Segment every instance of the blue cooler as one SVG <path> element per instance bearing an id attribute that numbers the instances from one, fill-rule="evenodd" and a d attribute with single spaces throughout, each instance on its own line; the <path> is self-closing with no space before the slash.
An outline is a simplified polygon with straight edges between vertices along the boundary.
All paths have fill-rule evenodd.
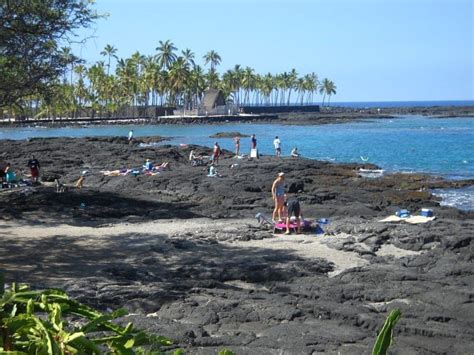
<path id="1" fill-rule="evenodd" d="M 406 218 L 410 216 L 410 212 L 408 210 L 404 209 L 399 209 L 401 210 L 396 211 L 395 215 L 401 218 Z"/>
<path id="2" fill-rule="evenodd" d="M 422 208 L 421 211 L 420 215 L 426 217 L 431 217 L 433 216 L 433 212 L 432 209 L 426 208 Z"/>
<path id="3" fill-rule="evenodd" d="M 315 222 L 319 223 L 317 224 L 328 224 L 329 222 L 330 221 L 326 218 L 321 218 Z"/>

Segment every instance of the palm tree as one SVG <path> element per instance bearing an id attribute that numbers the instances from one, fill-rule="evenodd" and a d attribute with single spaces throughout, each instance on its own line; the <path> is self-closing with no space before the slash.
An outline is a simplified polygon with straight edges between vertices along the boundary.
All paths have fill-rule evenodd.
<path id="1" fill-rule="evenodd" d="M 169 71 L 170 87 L 172 91 L 173 95 L 173 101 L 179 105 L 181 98 L 183 101 L 183 107 L 186 108 L 186 96 L 183 94 L 187 86 L 189 79 L 189 69 L 187 61 L 182 57 L 178 57 L 173 63 Z"/>
<path id="2" fill-rule="evenodd" d="M 186 61 L 191 69 L 195 67 L 195 60 L 194 62 L 195 54 L 188 48 L 187 48 L 181 52 L 182 56 Z"/>
<path id="3" fill-rule="evenodd" d="M 190 85 L 191 85 L 194 97 L 192 107 L 197 107 L 201 99 L 203 93 L 206 87 L 206 79 L 204 71 L 202 67 L 198 65 L 195 65 L 190 74 Z"/>
<path id="4" fill-rule="evenodd" d="M 295 88 L 297 83 L 298 75 L 295 69 L 292 69 L 287 78 L 286 85 L 285 85 L 288 90 L 288 96 L 287 103 L 288 107 L 290 105 L 290 101 L 291 91 Z"/>
<path id="5" fill-rule="evenodd" d="M 108 43 L 104 48 L 105 49 L 101 52 L 99 53 L 103 56 L 108 56 L 107 73 L 109 76 L 110 68 L 111 57 L 114 57 L 116 60 L 117 58 L 116 54 L 118 49 Z"/>
<path id="6" fill-rule="evenodd" d="M 319 93 L 323 95 L 322 103 L 322 107 L 324 107 L 325 98 L 327 93 L 326 88 L 328 87 L 329 79 L 325 78 L 324 78 L 321 83 L 319 87 Z"/>
<path id="7" fill-rule="evenodd" d="M 326 90 L 328 97 L 328 107 L 330 104 L 330 99 L 333 94 L 336 94 L 336 90 L 337 88 L 333 81 L 330 80 L 327 86 Z"/>
<path id="8" fill-rule="evenodd" d="M 317 92 L 318 87 L 319 85 L 319 81 L 318 77 L 316 73 L 312 72 L 313 73 L 308 74 L 305 76 L 306 86 L 308 93 L 307 102 L 312 104 L 313 100 L 313 96 L 315 92 Z"/>
<path id="9" fill-rule="evenodd" d="M 244 70 L 242 80 L 242 85 L 245 89 L 244 104 L 249 104 L 250 96 L 250 91 L 254 90 L 255 88 L 255 81 L 256 81 L 253 69 L 247 66 Z"/>
<path id="10" fill-rule="evenodd" d="M 203 56 L 203 58 L 205 61 L 205 65 L 209 64 L 210 62 L 210 71 L 214 71 L 216 66 L 221 63 L 221 58 L 219 54 L 216 51 L 212 50 L 211 50 Z"/>
<path id="11" fill-rule="evenodd" d="M 158 53 L 156 57 L 160 68 L 163 69 L 169 69 L 171 64 L 175 61 L 177 57 L 174 51 L 178 50 L 170 40 L 166 40 L 165 42 L 161 41 L 159 41 L 159 46 L 154 50 L 158 51 Z"/>
<path id="12" fill-rule="evenodd" d="M 80 109 L 84 104 L 87 98 L 88 94 L 87 89 L 85 85 L 84 78 L 84 76 L 86 72 L 86 68 L 84 65 L 80 64 L 75 67 L 74 71 L 78 77 L 78 79 L 75 86 L 75 95 L 78 99 L 77 102 Z"/>
<path id="13" fill-rule="evenodd" d="M 71 69 L 69 70 L 71 75 L 70 84 L 71 85 L 73 84 L 73 80 L 72 75 L 74 70 L 74 66 L 77 64 L 82 63 L 83 61 L 72 53 L 70 47 L 62 47 L 61 50 L 61 59 L 64 63 L 64 67 L 66 67 L 71 64 Z M 66 76 L 67 72 L 65 70 L 64 75 L 64 81 L 66 81 Z"/>
<path id="14" fill-rule="evenodd" d="M 211 89 L 213 88 L 217 88 L 220 80 L 219 75 L 215 70 L 216 69 L 210 69 L 206 75 L 206 79 L 207 87 Z"/>

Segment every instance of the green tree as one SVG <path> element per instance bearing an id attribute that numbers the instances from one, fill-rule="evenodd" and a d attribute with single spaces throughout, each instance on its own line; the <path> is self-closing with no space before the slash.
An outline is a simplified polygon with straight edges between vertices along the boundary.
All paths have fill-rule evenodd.
<path id="1" fill-rule="evenodd" d="M 174 53 L 177 49 L 174 45 L 170 40 L 166 40 L 165 42 L 161 41 L 159 41 L 159 46 L 154 50 L 158 51 L 157 55 L 156 57 L 160 68 L 163 69 L 169 69 L 171 64 L 175 61 L 177 57 L 175 53 Z"/>
<path id="2" fill-rule="evenodd" d="M 214 71 L 217 65 L 220 64 L 221 60 L 221 58 L 219 54 L 216 51 L 212 50 L 211 50 L 203 56 L 204 62 L 205 60 L 205 65 L 210 64 L 210 71 Z"/>
<path id="3" fill-rule="evenodd" d="M 321 82 L 321 83 L 319 91 L 323 96 L 322 106 L 324 106 L 324 101 L 327 94 L 328 98 L 328 107 L 331 95 L 336 94 L 336 90 L 337 88 L 334 83 L 334 82 L 326 78 Z"/>
<path id="4" fill-rule="evenodd" d="M 244 70 L 242 80 L 242 85 L 245 91 L 244 98 L 244 104 L 249 104 L 250 102 L 250 93 L 255 90 L 256 78 L 254 73 L 254 69 L 251 68 L 247 66 Z"/>
<path id="5" fill-rule="evenodd" d="M 192 68 L 195 66 L 195 60 L 194 62 L 195 54 L 188 48 L 180 52 L 182 53 L 182 57 L 185 59 L 191 69 Z"/>
<path id="6" fill-rule="evenodd" d="M 75 36 L 78 29 L 90 26 L 99 17 L 92 7 L 92 2 L 85 0 L 17 0 L 0 2 L 0 96 L 0 106 L 7 106 L 18 103 L 19 99 L 34 94 L 42 93 L 53 88 L 55 80 L 63 74 L 68 64 L 61 53 L 60 44 L 70 41 Z"/>
<path id="7" fill-rule="evenodd" d="M 172 93 L 173 102 L 179 105 L 181 103 L 179 99 L 183 99 L 183 106 L 186 107 L 186 98 L 183 94 L 188 85 L 189 79 L 189 69 L 188 64 L 183 57 L 178 57 L 171 67 L 169 71 L 170 86 Z"/>
<path id="8" fill-rule="evenodd" d="M 104 50 L 99 53 L 103 56 L 107 56 L 108 58 L 107 70 L 107 74 L 108 76 L 110 72 L 111 58 L 112 57 L 116 59 L 117 59 L 117 54 L 116 56 L 117 50 L 113 45 L 107 44 L 104 48 Z"/>
<path id="9" fill-rule="evenodd" d="M 219 84 L 220 80 L 220 79 L 219 75 L 215 69 L 210 69 L 206 75 L 206 83 L 208 88 L 217 88 Z"/>

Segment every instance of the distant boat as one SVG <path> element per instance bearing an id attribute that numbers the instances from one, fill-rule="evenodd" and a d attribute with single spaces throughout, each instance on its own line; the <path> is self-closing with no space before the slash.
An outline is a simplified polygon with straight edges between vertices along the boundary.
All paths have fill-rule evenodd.
<path id="1" fill-rule="evenodd" d="M 369 160 L 369 157 L 366 157 L 360 156 L 361 160 L 365 162 Z"/>

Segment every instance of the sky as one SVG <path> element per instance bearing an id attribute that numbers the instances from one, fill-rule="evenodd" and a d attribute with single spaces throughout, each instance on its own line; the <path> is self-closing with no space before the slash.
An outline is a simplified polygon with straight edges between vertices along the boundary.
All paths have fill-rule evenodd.
<path id="1" fill-rule="evenodd" d="M 105 59 L 100 54 L 106 44 L 110 44 L 117 48 L 119 58 L 126 58 L 136 51 L 146 55 L 155 54 L 160 41 L 171 40 L 179 50 L 190 48 L 196 55 L 198 64 L 204 64 L 201 57 L 210 50 L 216 50 L 223 60 L 217 70 L 223 72 L 237 64 L 254 68 L 257 73 L 280 73 L 294 68 L 301 75 L 311 72 L 317 73 L 320 79 L 329 78 L 337 85 L 337 94 L 332 98 L 333 102 L 369 101 L 474 100 L 474 0 L 219 0 L 96 0 L 95 9 L 108 17 L 97 22 L 94 30 L 80 31 L 79 36 L 94 36 L 84 44 L 73 46 L 74 53 L 90 63 Z"/>

